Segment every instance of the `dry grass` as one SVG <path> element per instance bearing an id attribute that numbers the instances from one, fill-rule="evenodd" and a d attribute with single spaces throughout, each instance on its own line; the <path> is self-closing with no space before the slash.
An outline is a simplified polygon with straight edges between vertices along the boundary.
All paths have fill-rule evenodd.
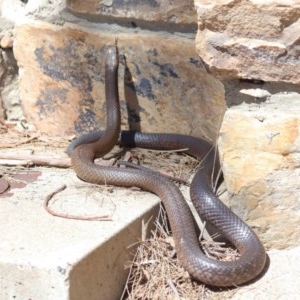
<path id="1" fill-rule="evenodd" d="M 192 176 L 194 175 L 195 171 L 199 164 L 198 160 L 195 159 L 185 154 L 180 150 L 176 151 L 166 151 L 152 150 L 137 148 L 135 148 L 130 150 L 131 155 L 130 160 L 134 163 L 139 164 L 148 168 L 158 171 L 163 174 L 177 178 L 186 183 L 190 182 Z"/>
<path id="2" fill-rule="evenodd" d="M 177 258 L 173 239 L 167 223 L 167 217 L 163 208 L 161 208 L 159 216 L 155 223 L 155 228 L 152 230 L 150 239 L 145 239 L 141 241 L 138 247 L 133 260 L 128 267 L 130 270 L 127 283 L 121 300 L 176 299 L 184 300 L 209 299 L 230 299 L 236 290 L 208 287 L 191 279 L 188 273 L 183 268 Z M 133 149 L 131 152 L 131 161 L 138 163 L 174 177 L 189 181 L 195 172 L 199 162 L 188 156 L 170 151 L 151 151 L 142 149 Z M 235 260 L 238 256 L 237 251 L 223 244 L 206 240 L 202 240 L 200 244 L 206 255 L 214 259 L 227 260 Z"/>
<path id="3" fill-rule="evenodd" d="M 172 299 L 190 300 L 199 299 L 228 299 L 234 294 L 234 290 L 217 288 L 213 289 L 191 279 L 189 275 L 181 266 L 180 262 L 177 258 L 173 239 L 168 229 L 166 216 L 164 210 L 160 209 L 160 215 L 155 224 L 155 227 L 150 238 L 141 242 L 136 252 L 133 260 L 128 267 L 130 271 L 127 283 L 121 300 Z M 203 242 L 201 244 L 207 254 L 212 257 L 224 260 L 231 260 L 237 257 L 236 251 L 230 248 L 225 248 L 219 243 Z"/>

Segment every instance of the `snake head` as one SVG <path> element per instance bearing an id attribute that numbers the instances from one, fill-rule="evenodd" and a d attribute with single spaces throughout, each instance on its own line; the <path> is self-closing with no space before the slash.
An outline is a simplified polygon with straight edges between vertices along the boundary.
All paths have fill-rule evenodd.
<path id="1" fill-rule="evenodd" d="M 116 68 L 118 68 L 119 62 L 119 53 L 117 45 L 117 39 L 114 46 L 109 46 L 109 47 L 107 51 L 106 67 L 107 67 L 112 70 Z"/>

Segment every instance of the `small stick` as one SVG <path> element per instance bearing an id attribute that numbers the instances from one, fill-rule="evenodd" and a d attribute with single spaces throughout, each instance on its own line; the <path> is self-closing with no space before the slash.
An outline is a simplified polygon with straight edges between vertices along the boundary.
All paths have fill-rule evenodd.
<path id="1" fill-rule="evenodd" d="M 180 296 L 174 284 L 170 278 L 167 279 L 167 284 L 168 284 L 172 291 L 175 296 L 175 299 L 180 299 Z"/>
<path id="2" fill-rule="evenodd" d="M 20 154 L 18 154 L 0 153 L 0 159 L 6 160 L 21 161 L 23 164 L 28 165 L 49 166 L 57 167 L 62 168 L 67 168 L 71 167 L 71 163 L 70 158 L 58 158 L 45 155 Z M 0 160 L 0 165 L 3 164 L 3 165 L 7 164 L 12 165 L 5 161 L 1 162 Z"/>
<path id="3" fill-rule="evenodd" d="M 9 144 L 0 144 L 0 148 L 12 148 L 20 145 L 25 144 L 39 137 L 39 135 L 34 135 L 28 138 L 15 143 Z"/>
<path id="4" fill-rule="evenodd" d="M 32 161 L 28 160 L 14 159 L 1 159 L 0 157 L 0 165 L 7 166 L 31 166 L 33 165 Z"/>
<path id="5" fill-rule="evenodd" d="M 51 209 L 48 207 L 50 201 L 53 197 L 53 196 L 66 189 L 66 185 L 64 183 L 63 185 L 54 191 L 47 195 L 44 201 L 43 206 L 46 211 L 50 214 L 57 217 L 68 219 L 82 220 L 86 220 L 91 221 L 96 220 L 111 221 L 111 216 L 107 215 L 97 216 L 79 216 L 67 214 L 63 214 L 55 212 Z"/>

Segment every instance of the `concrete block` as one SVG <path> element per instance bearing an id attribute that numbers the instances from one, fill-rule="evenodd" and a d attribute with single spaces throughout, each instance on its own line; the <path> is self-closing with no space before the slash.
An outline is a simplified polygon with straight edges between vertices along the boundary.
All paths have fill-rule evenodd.
<path id="1" fill-rule="evenodd" d="M 40 176 L 35 180 L 18 189 L 14 189 L 0 198 L 0 299 L 52 300 L 70 299 L 75 300 L 118 299 L 122 292 L 127 276 L 126 263 L 132 259 L 134 252 L 134 245 L 142 237 L 142 223 L 150 220 L 154 220 L 158 210 L 159 199 L 154 195 L 140 191 L 111 187 L 101 187 L 82 182 L 76 176 L 71 169 L 67 170 L 50 168 L 35 168 L 33 172 L 40 171 Z M 46 212 L 43 206 L 43 202 L 46 196 L 63 184 L 67 184 L 67 188 L 62 192 L 54 196 L 49 207 L 61 212 L 83 215 L 111 215 L 111 221 L 87 221 L 66 219 L 55 217 Z"/>

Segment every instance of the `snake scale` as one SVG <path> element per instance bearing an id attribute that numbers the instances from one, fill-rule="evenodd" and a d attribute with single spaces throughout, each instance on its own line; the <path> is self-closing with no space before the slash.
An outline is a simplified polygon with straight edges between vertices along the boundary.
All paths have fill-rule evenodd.
<path id="1" fill-rule="evenodd" d="M 120 132 L 120 109 L 118 87 L 118 75 L 119 55 L 117 45 L 108 47 L 105 65 L 105 87 L 107 118 L 105 131 L 97 131 L 82 135 L 71 143 L 67 151 L 71 157 L 72 165 L 78 177 L 85 181 L 97 184 L 104 184 L 128 187 L 136 186 L 156 194 L 162 201 L 165 207 L 171 227 L 177 254 L 182 265 L 189 273 L 191 277 L 206 284 L 217 286 L 236 286 L 250 281 L 261 273 L 266 261 L 266 252 L 260 241 L 252 229 L 239 218 L 217 198 L 212 189 L 211 182 L 212 173 L 218 171 L 219 167 L 216 163 L 215 151 L 212 145 L 206 141 L 198 138 L 177 134 L 129 132 L 124 131 Z M 142 169 L 109 167 L 99 166 L 94 163 L 94 158 L 102 156 L 109 152 L 116 144 L 128 147 L 138 147 L 165 150 L 187 149 L 186 153 L 197 158 L 201 163 L 192 181 L 190 189 L 190 197 L 200 217 L 213 225 L 227 239 L 238 249 L 240 256 L 236 261 L 221 261 L 208 258 L 200 248 L 192 214 L 178 187 L 166 177 L 154 171 Z"/>

